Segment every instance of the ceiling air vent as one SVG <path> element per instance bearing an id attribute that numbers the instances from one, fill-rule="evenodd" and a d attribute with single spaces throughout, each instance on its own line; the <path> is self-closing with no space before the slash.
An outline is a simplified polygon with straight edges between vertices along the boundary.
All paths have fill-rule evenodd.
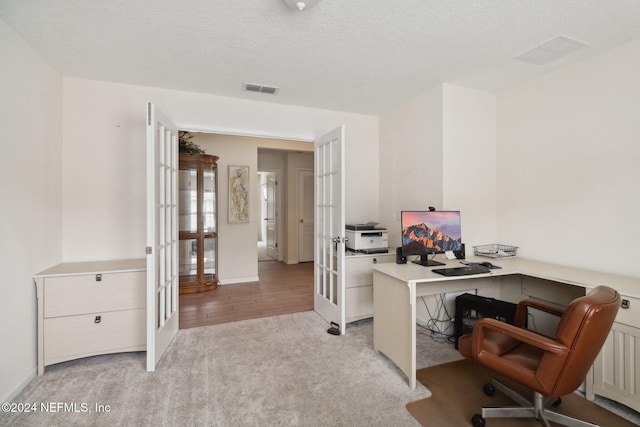
<path id="1" fill-rule="evenodd" d="M 586 44 L 582 42 L 560 35 L 542 44 L 519 55 L 515 56 L 515 59 L 539 65 L 542 65 L 555 60 L 584 48 Z"/>
<path id="2" fill-rule="evenodd" d="M 279 91 L 279 87 L 268 86 L 264 85 L 247 83 L 243 83 L 242 86 L 244 91 L 256 92 L 270 94 L 274 95 L 275 94 Z"/>

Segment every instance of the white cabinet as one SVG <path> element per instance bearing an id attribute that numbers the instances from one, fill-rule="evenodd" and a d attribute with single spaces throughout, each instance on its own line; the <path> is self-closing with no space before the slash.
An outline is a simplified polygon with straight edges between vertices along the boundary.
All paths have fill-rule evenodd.
<path id="1" fill-rule="evenodd" d="M 635 410 L 640 412 L 640 299 L 622 295 L 623 303 L 618 313 L 607 340 L 593 366 L 593 393 L 606 397 L 623 404 Z"/>
<path id="2" fill-rule="evenodd" d="M 69 360 L 101 354 L 131 351 L 142 351 L 146 349 L 146 260 L 115 261 L 68 263 L 58 265 L 35 275 L 38 311 L 38 374 L 43 375 L 45 366 Z"/>
<path id="3" fill-rule="evenodd" d="M 346 318 L 347 323 L 367 318 L 373 317 L 373 266 L 379 263 L 395 262 L 395 254 L 359 254 L 347 252 L 345 259 L 345 288 L 346 298 L 345 302 Z"/>

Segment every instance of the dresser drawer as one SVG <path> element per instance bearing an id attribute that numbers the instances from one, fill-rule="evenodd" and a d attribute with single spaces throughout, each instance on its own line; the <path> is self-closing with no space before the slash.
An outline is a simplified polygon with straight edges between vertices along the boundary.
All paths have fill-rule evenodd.
<path id="1" fill-rule="evenodd" d="M 373 255 L 354 255 L 345 257 L 345 288 L 353 288 L 363 286 L 372 286 L 373 282 L 373 269 L 374 265 L 381 263 L 395 262 L 395 254 L 377 254 Z"/>
<path id="2" fill-rule="evenodd" d="M 616 322 L 624 324 L 633 327 L 640 328 L 640 299 L 626 296 L 623 295 L 622 298 L 623 304 L 618 311 L 616 318 Z M 622 308 L 626 305 L 629 308 Z"/>
<path id="3" fill-rule="evenodd" d="M 96 274 L 74 275 L 55 277 L 46 277 L 44 284 L 44 317 L 46 318 L 137 308 L 142 308 L 146 306 L 146 272 L 122 272 L 120 273 L 101 273 L 101 281 L 96 281 Z"/>
<path id="4" fill-rule="evenodd" d="M 146 334 L 145 327 L 146 309 L 139 309 L 88 314 L 73 316 L 44 319 L 44 359 L 45 365 L 92 355 L 126 351 L 144 350 L 146 346 Z M 96 321 L 96 316 L 100 316 L 99 322 Z"/>
<path id="5" fill-rule="evenodd" d="M 373 317 L 373 286 L 361 286 L 363 287 L 358 287 L 346 289 L 345 293 L 346 295 L 345 307 L 347 323 L 366 318 Z"/>

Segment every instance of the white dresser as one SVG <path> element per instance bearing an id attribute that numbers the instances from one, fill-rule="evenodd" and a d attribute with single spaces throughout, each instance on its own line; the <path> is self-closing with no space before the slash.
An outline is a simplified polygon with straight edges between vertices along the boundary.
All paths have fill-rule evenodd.
<path id="1" fill-rule="evenodd" d="M 395 253 L 365 254 L 351 252 L 347 252 L 345 258 L 345 287 L 346 299 L 345 303 L 346 321 L 348 323 L 359 320 L 373 317 L 373 267 L 379 263 L 384 263 L 395 262 L 396 258 Z"/>
<path id="2" fill-rule="evenodd" d="M 69 263 L 60 264 L 35 275 L 38 312 L 38 374 L 42 375 L 46 366 L 65 361 L 90 356 L 110 353 L 146 350 L 146 260 L 130 260 Z"/>

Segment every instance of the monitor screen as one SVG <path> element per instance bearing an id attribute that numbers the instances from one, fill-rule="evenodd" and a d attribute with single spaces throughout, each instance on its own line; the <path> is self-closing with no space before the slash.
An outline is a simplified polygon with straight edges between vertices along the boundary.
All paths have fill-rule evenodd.
<path id="1" fill-rule="evenodd" d="M 460 211 L 401 211 L 402 239 L 403 255 L 421 255 L 443 253 L 446 251 L 459 251 L 462 247 Z"/>

